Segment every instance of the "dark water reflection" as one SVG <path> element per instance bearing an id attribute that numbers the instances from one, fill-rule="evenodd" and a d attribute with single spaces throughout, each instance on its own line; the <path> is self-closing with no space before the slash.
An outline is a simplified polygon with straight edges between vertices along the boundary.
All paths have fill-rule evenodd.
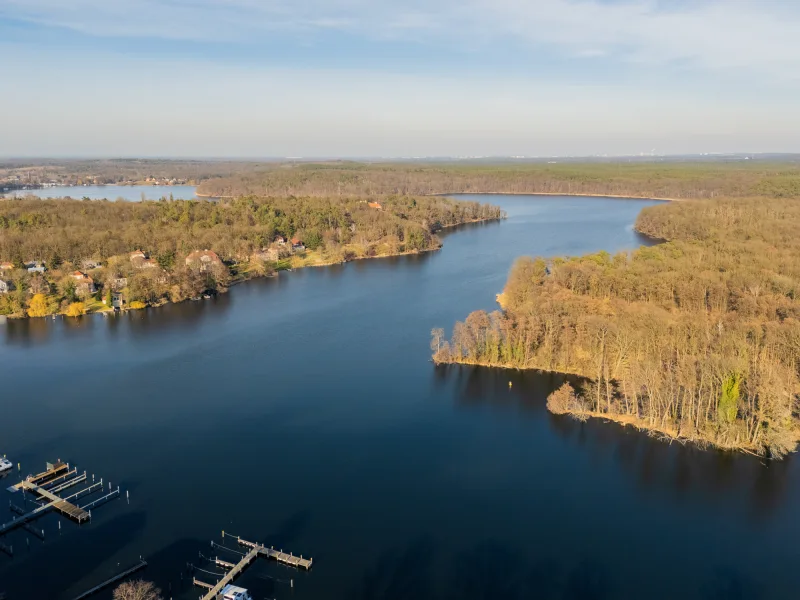
<path id="1" fill-rule="evenodd" d="M 442 252 L 298 271 L 241 285 L 218 298 L 103 318 L 14 321 L 0 328 L 0 450 L 29 472 L 60 456 L 129 489 L 132 496 L 97 509 L 89 526 L 61 525 L 53 514 L 37 523 L 47 532 L 45 543 L 18 531 L 5 540 L 20 550 L 12 561 L 0 554 L 0 588 L 12 600 L 35 588 L 37 598 L 69 599 L 142 555 L 151 562 L 145 574 L 176 600 L 197 598 L 186 569 L 225 531 L 315 557 L 312 573 L 295 573 L 274 564 L 258 563 L 240 581 L 260 598 L 794 598 L 800 586 L 797 507 L 799 475 L 793 458 L 777 464 L 657 441 L 637 431 L 595 421 L 584 423 L 547 414 L 544 399 L 563 379 L 558 375 L 457 367 L 436 368 L 429 362 L 429 332 L 481 308 L 492 310 L 513 259 L 522 254 L 558 255 L 633 248 L 641 241 L 629 227 L 645 202 L 603 199 L 520 198 L 496 197 L 510 215 L 506 222 L 448 230 Z M 0 519 L 11 518 L 3 500 Z"/>

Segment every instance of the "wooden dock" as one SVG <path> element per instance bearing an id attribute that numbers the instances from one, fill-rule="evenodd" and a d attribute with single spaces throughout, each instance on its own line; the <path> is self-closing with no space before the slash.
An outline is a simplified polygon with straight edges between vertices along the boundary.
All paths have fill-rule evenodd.
<path id="1" fill-rule="evenodd" d="M 255 547 L 243 557 L 241 561 L 232 568 L 216 585 L 208 588 L 209 592 L 204 595 L 202 600 L 215 600 L 222 590 L 246 569 L 259 555 L 259 550 Z M 206 587 L 210 585 L 198 580 L 194 577 L 194 584 Z"/>
<path id="2" fill-rule="evenodd" d="M 313 559 L 300 557 L 270 547 L 270 548 L 238 538 L 238 543 L 245 546 L 256 549 L 265 557 L 296 568 L 302 568 L 308 570 L 312 567 Z"/>
<path id="3" fill-rule="evenodd" d="M 21 490 L 24 482 L 29 482 L 37 485 L 46 483 L 70 470 L 68 464 L 58 461 L 45 471 L 36 475 L 28 476 L 25 481 L 19 483 L 11 486 L 7 490 L 14 492 Z"/>
<path id="4" fill-rule="evenodd" d="M 49 501 L 49 504 L 39 508 L 49 507 L 56 510 L 80 523 L 90 520 L 90 514 L 85 510 L 29 481 L 22 481 L 23 489 L 28 490 L 36 494 Z"/>
<path id="5" fill-rule="evenodd" d="M 147 562 L 140 558 L 140 562 L 128 569 L 106 580 L 73 599 L 75 600 L 82 600 L 129 576 L 134 573 L 147 566 Z"/>
<path id="6" fill-rule="evenodd" d="M 193 577 L 193 584 L 208 590 L 201 600 L 216 600 L 220 592 L 237 577 L 257 558 L 268 558 L 296 568 L 310 569 L 313 563 L 312 559 L 300 557 L 242 539 L 237 536 L 223 533 L 223 537 L 227 535 L 236 539 L 240 545 L 248 547 L 249 550 L 236 565 L 218 558 L 211 559 L 216 565 L 228 570 L 227 574 L 214 585 Z M 225 548 L 217 544 L 212 541 L 212 546 Z"/>

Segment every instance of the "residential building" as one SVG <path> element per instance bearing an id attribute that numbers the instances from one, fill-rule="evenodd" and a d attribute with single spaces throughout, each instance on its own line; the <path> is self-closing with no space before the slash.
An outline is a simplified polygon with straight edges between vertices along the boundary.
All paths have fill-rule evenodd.
<path id="1" fill-rule="evenodd" d="M 97 290 L 93 279 L 80 271 L 74 271 L 71 276 L 76 282 L 76 290 L 79 295 L 87 295 L 94 294 Z"/>
<path id="2" fill-rule="evenodd" d="M 202 251 L 194 251 L 187 256 L 185 261 L 187 266 L 198 269 L 202 272 L 212 271 L 215 267 L 224 267 L 223 263 L 216 253 L 210 250 L 204 250 Z"/>
<path id="3" fill-rule="evenodd" d="M 40 261 L 30 261 L 25 263 L 25 267 L 29 273 L 43 273 L 47 270 L 44 262 Z"/>
<path id="4" fill-rule="evenodd" d="M 130 258 L 132 266 L 137 269 L 146 269 L 158 267 L 158 263 L 141 250 L 137 250 L 131 253 Z"/>

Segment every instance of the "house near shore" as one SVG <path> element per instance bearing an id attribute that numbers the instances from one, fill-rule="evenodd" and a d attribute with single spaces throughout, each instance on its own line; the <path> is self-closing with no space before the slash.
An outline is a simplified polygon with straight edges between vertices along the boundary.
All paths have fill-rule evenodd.
<path id="1" fill-rule="evenodd" d="M 292 250 L 294 251 L 301 252 L 305 250 L 306 249 L 301 239 L 297 238 L 298 237 L 293 237 L 291 241 Z"/>
<path id="2" fill-rule="evenodd" d="M 210 250 L 204 250 L 202 251 L 194 251 L 187 256 L 185 261 L 187 266 L 194 269 L 199 269 L 200 272 L 208 272 L 220 267 L 225 267 L 222 261 L 216 253 Z"/>
<path id="3" fill-rule="evenodd" d="M 14 285 L 10 280 L 0 279 L 0 294 L 7 294 L 15 289 Z"/>
<path id="4" fill-rule="evenodd" d="M 70 276 L 76 281 L 76 291 L 82 295 L 88 295 L 96 293 L 97 289 L 93 279 L 81 271 L 74 271 Z"/>
<path id="5" fill-rule="evenodd" d="M 14 269 L 15 267 L 13 263 L 9 262 L 5 261 L 7 262 L 0 262 L 0 271 L 9 271 Z"/>
<path id="6" fill-rule="evenodd" d="M 46 269 L 45 263 L 41 261 L 30 261 L 23 264 L 29 273 L 45 273 Z"/>
<path id="7" fill-rule="evenodd" d="M 130 260 L 133 267 L 137 269 L 145 269 L 158 267 L 158 263 L 141 250 L 136 250 L 130 254 Z"/>
<path id="8" fill-rule="evenodd" d="M 110 283 L 112 290 L 117 291 L 124 289 L 128 284 L 128 278 L 118 275 L 110 279 Z"/>

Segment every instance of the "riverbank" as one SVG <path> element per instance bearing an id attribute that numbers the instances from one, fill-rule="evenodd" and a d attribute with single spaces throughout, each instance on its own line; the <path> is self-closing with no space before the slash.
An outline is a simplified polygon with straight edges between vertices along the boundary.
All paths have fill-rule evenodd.
<path id="1" fill-rule="evenodd" d="M 691 200 L 686 198 L 659 197 L 628 195 L 580 193 L 534 192 L 528 192 L 524 193 L 516 192 L 486 192 L 465 191 L 461 192 L 453 192 L 438 194 L 430 194 L 430 196 L 436 196 L 449 197 L 465 195 L 496 196 L 520 196 L 569 197 L 598 198 L 629 200 L 648 200 L 668 202 L 683 202 Z"/>
<path id="2" fill-rule="evenodd" d="M 335 255 L 327 251 L 308 250 L 295 254 L 264 269 L 263 266 L 256 267 L 249 263 L 231 265 L 234 274 L 226 284 L 216 289 L 214 293 L 227 293 L 229 288 L 254 279 L 279 276 L 280 272 L 306 268 L 340 265 L 355 261 L 416 255 L 440 250 L 443 245 L 442 241 L 434 237 L 435 242 L 429 247 L 421 249 L 391 251 L 385 246 L 378 245 L 374 255 L 358 255 L 364 249 L 350 246 L 341 247 Z M 88 300 L 81 303 L 81 314 L 70 314 L 70 308 L 66 306 L 58 310 L 51 309 L 56 302 L 55 297 L 51 296 L 45 302 L 51 307 L 46 315 L 32 317 L 25 312 L 5 315 L 11 319 L 44 318 L 58 316 L 73 318 L 94 314 L 113 313 L 115 309 L 99 300 Z M 154 302 L 133 302 L 120 307 L 118 312 L 128 312 L 197 300 L 209 294 L 203 292 L 197 296 L 173 300 L 163 297 Z M 505 216 L 497 218 L 475 219 L 452 225 L 443 226 L 439 231 L 477 224 L 502 220 Z"/>
<path id="3" fill-rule="evenodd" d="M 800 222 L 800 210 L 792 200 L 757 198 L 700 201 L 652 206 L 639 213 L 635 228 L 641 233 L 667 242 L 628 253 L 599 253 L 565 259 L 520 258 L 513 267 L 502 293 L 496 298 L 503 312 L 475 311 L 454 327 L 451 340 L 444 342 L 442 330 L 434 330 L 434 362 L 531 369 L 577 375 L 583 380 L 579 388 L 570 392 L 574 400 L 559 403 L 559 412 L 609 419 L 701 445 L 778 457 L 794 452 L 800 439 L 800 424 L 795 411 L 800 381 L 796 368 L 800 348 L 791 340 L 800 339 L 800 305 L 792 291 L 798 284 L 796 228 Z"/>

